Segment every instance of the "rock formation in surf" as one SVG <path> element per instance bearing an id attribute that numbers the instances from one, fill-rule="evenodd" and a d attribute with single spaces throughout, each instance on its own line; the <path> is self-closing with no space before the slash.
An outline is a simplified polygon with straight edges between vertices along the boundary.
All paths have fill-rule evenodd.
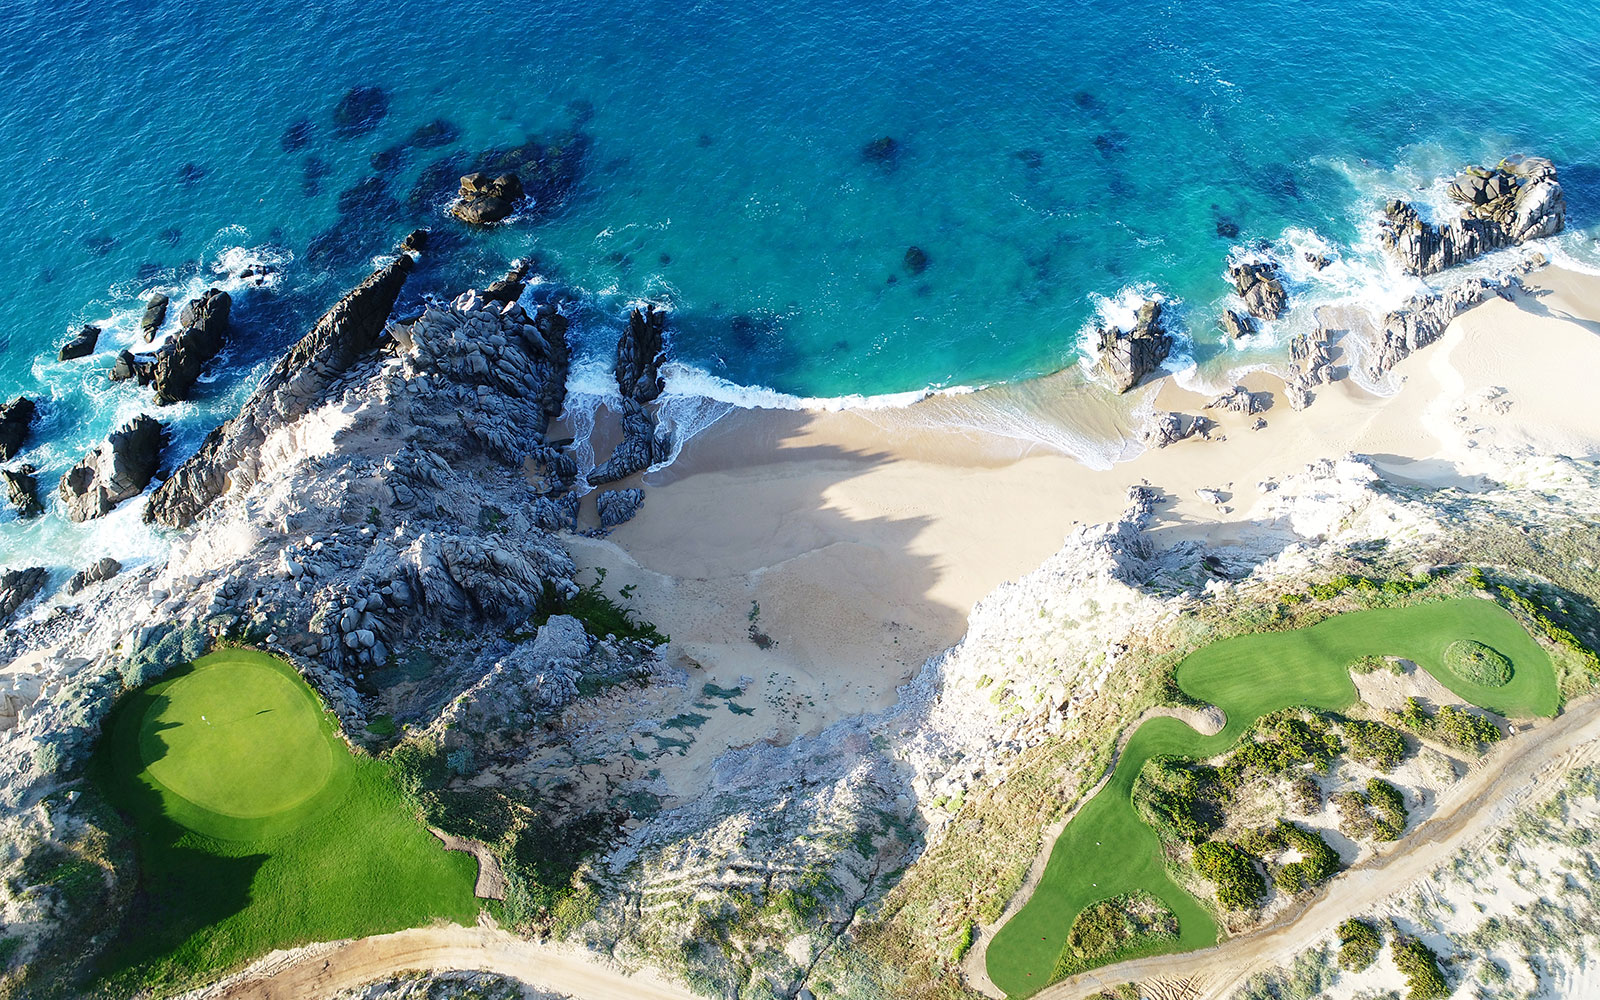
<path id="1" fill-rule="evenodd" d="M 1162 303 L 1152 298 L 1140 306 L 1132 330 L 1125 331 L 1113 326 L 1098 328 L 1095 338 L 1097 353 L 1095 369 L 1119 393 L 1124 393 L 1136 386 L 1149 374 L 1157 369 L 1171 351 L 1173 340 L 1162 319 Z"/>
<path id="2" fill-rule="evenodd" d="M 64 475 L 59 483 L 59 493 L 69 520 L 80 522 L 102 516 L 125 500 L 138 495 L 149 483 L 158 469 L 166 432 L 162 424 L 150 416 L 141 414 L 109 435 L 108 439 Z"/>
<path id="3" fill-rule="evenodd" d="M 1395 199 L 1387 203 L 1380 233 L 1383 244 L 1408 273 L 1426 277 L 1494 250 L 1557 234 L 1563 230 L 1567 203 L 1552 162 L 1542 157 L 1509 157 L 1493 168 L 1469 167 L 1450 184 L 1448 193 L 1459 214 L 1437 225 L 1424 221 L 1415 206 Z"/>

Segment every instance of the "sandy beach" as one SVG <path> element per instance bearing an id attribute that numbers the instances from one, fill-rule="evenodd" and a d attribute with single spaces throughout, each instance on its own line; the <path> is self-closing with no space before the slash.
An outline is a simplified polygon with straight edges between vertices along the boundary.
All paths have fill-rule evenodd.
<path id="1" fill-rule="evenodd" d="M 1348 379 L 1321 387 L 1307 410 L 1291 411 L 1276 373 L 1255 370 L 1241 380 L 1250 390 L 1272 394 L 1272 406 L 1258 416 L 1201 409 L 1215 393 L 1189 391 L 1166 376 L 1117 399 L 1069 372 L 1017 386 L 932 398 L 902 409 L 833 411 L 747 410 L 732 413 L 686 446 L 676 464 L 643 478 L 648 498 L 640 514 L 604 540 L 583 540 L 573 547 L 580 563 L 607 569 L 607 588 L 631 587 L 633 606 L 653 621 L 671 624 L 670 660 L 686 670 L 692 695 L 705 683 L 744 688 L 752 715 L 720 713 L 664 777 L 677 795 L 694 795 L 715 755 L 731 747 L 815 732 L 835 719 L 893 705 L 896 690 L 926 659 L 961 639 L 971 606 L 998 585 L 1038 566 L 1077 524 L 1104 521 L 1121 511 L 1129 485 L 1147 483 L 1162 491 L 1156 540 L 1201 536 L 1223 547 L 1248 523 L 1266 485 L 1319 459 L 1367 454 L 1392 478 L 1472 487 L 1474 478 L 1536 451 L 1584 457 L 1600 454 L 1600 422 L 1586 376 L 1599 358 L 1600 278 L 1554 268 L 1535 273 L 1512 302 L 1494 298 L 1458 318 L 1441 341 L 1405 359 L 1394 372 L 1400 389 L 1386 398 L 1365 392 Z M 1095 439 L 1136 456 L 1098 471 L 1056 451 L 984 427 L 1054 427 L 1063 440 Z M 1139 452 L 1140 420 L 1152 407 L 1215 418 L 1210 436 Z"/>

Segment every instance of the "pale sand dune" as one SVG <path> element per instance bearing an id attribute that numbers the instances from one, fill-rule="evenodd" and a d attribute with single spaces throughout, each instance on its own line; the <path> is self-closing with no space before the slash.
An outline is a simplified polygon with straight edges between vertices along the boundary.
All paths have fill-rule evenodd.
<path id="1" fill-rule="evenodd" d="M 892 705 L 896 690 L 927 658 L 961 638 L 971 605 L 998 585 L 1038 566 L 1077 523 L 1105 521 L 1121 511 L 1129 485 L 1147 481 L 1169 495 L 1154 533 L 1159 540 L 1199 536 L 1225 547 L 1247 529 L 1263 483 L 1297 471 L 1315 460 L 1355 452 L 1372 455 L 1391 476 L 1466 484 L 1505 455 L 1539 449 L 1578 455 L 1600 453 L 1600 408 L 1585 382 L 1600 363 L 1600 324 L 1567 317 L 1600 314 L 1600 279 L 1551 269 L 1531 279 L 1537 294 L 1491 301 L 1460 318 L 1440 342 L 1407 359 L 1396 371 L 1404 381 L 1394 397 L 1376 398 L 1346 381 L 1323 387 L 1307 411 L 1290 411 L 1276 375 L 1255 371 L 1242 381 L 1276 396 L 1264 429 L 1251 430 L 1255 417 L 1210 411 L 1224 440 L 1190 440 L 1097 470 L 1012 436 L 1022 424 L 1076 445 L 1091 439 L 1130 454 L 1141 407 L 1200 413 L 1206 397 L 1162 380 L 1114 401 L 1070 372 L 1021 386 L 932 399 L 897 411 L 738 411 L 689 444 L 674 467 L 644 478 L 648 497 L 642 512 L 608 539 L 575 545 L 580 562 L 609 568 L 608 589 L 633 583 L 635 606 L 673 635 L 670 655 L 688 670 L 690 701 L 705 682 L 744 687 L 752 714 L 715 713 L 682 756 L 664 762 L 664 777 L 677 795 L 703 788 L 704 767 L 725 748 L 816 731 L 833 719 Z M 753 601 L 760 609 L 755 625 L 776 644 L 764 650 L 749 638 Z M 1195 495 L 1200 488 L 1221 490 L 1221 506 Z"/>

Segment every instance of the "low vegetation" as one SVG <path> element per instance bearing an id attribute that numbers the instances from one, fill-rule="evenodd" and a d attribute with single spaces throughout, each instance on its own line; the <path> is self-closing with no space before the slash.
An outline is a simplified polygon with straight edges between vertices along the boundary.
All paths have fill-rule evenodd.
<path id="1" fill-rule="evenodd" d="M 1319 834 L 1282 819 L 1274 826 L 1251 834 L 1242 842 L 1253 855 L 1263 857 L 1291 850 L 1298 856 L 1296 860 L 1272 867 L 1272 883 L 1281 892 L 1290 895 L 1321 885 L 1333 877 L 1342 867 L 1339 856 Z"/>
<path id="2" fill-rule="evenodd" d="M 1409 697 L 1404 707 L 1393 714 L 1396 720 L 1404 727 L 1420 735 L 1432 738 L 1461 749 L 1481 754 L 1488 745 L 1498 742 L 1503 735 L 1500 729 L 1488 719 L 1453 705 L 1445 705 L 1435 713 L 1430 713 L 1415 697 Z"/>
<path id="3" fill-rule="evenodd" d="M 1397 730 L 1379 722 L 1349 719 L 1342 722 L 1341 728 L 1351 756 L 1356 760 L 1377 770 L 1385 772 L 1391 771 L 1403 761 L 1407 753 L 1406 741 Z"/>
<path id="4" fill-rule="evenodd" d="M 1470 683 L 1486 687 L 1502 687 L 1512 679 L 1512 665 L 1508 659 L 1490 646 L 1468 639 L 1463 639 L 1450 644 L 1444 651 L 1443 663 L 1445 667 Z"/>
<path id="5" fill-rule="evenodd" d="M 1407 997 L 1411 1000 L 1441 1000 L 1451 993 L 1438 962 L 1438 956 L 1425 944 L 1416 938 L 1402 937 L 1395 941 L 1392 952 L 1396 967 L 1407 978 Z"/>
<path id="6" fill-rule="evenodd" d="M 1193 859 L 1196 870 L 1205 878 L 1215 884 L 1217 904 L 1227 910 L 1246 910 L 1259 905 L 1267 896 L 1267 884 L 1260 872 L 1261 860 L 1237 844 L 1225 841 L 1208 841 L 1196 846 Z"/>
<path id="7" fill-rule="evenodd" d="M 1409 821 L 1403 795 L 1395 786 L 1381 779 L 1373 778 L 1367 784 L 1365 791 L 1348 790 L 1335 795 L 1334 800 L 1339 810 L 1341 832 L 1354 840 L 1395 841 L 1402 836 Z"/>
<path id="8" fill-rule="evenodd" d="M 1376 926 L 1369 922 L 1356 918 L 1346 920 L 1339 925 L 1337 932 L 1339 940 L 1338 963 L 1344 970 L 1354 973 L 1363 972 L 1375 962 L 1382 945 L 1382 938 Z"/>
<path id="9" fill-rule="evenodd" d="M 1067 945 L 1056 970 L 1056 978 L 1065 977 L 1085 968 L 1108 963 L 1133 954 L 1149 943 L 1174 939 L 1177 933 L 1177 919 L 1167 907 L 1154 897 L 1144 893 L 1134 893 L 1103 900 L 1084 909 L 1074 921 L 1067 935 Z"/>

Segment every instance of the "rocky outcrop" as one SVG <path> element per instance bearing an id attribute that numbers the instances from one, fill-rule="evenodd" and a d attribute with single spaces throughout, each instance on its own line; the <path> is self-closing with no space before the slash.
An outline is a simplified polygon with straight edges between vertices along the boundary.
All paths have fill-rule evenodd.
<path id="1" fill-rule="evenodd" d="M 177 528 L 188 524 L 231 487 L 246 487 L 254 481 L 259 460 L 256 453 L 272 429 L 305 413 L 353 362 L 376 346 L 414 260 L 404 254 L 378 270 L 323 315 L 308 333 L 275 364 L 236 416 L 210 433 L 196 453 L 156 490 L 145 510 L 145 519 Z"/>
<path id="2" fill-rule="evenodd" d="M 1510 279 L 1498 280 L 1476 278 L 1459 283 L 1444 291 L 1415 297 L 1399 309 L 1386 314 L 1374 349 L 1365 361 L 1365 370 L 1370 377 L 1381 377 L 1412 352 L 1439 339 L 1456 316 L 1496 295 L 1510 299 Z"/>
<path id="3" fill-rule="evenodd" d="M 1133 328 L 1127 332 L 1114 327 L 1100 327 L 1095 336 L 1097 355 L 1094 370 L 1120 393 L 1124 393 L 1136 386 L 1166 359 L 1173 345 L 1173 339 L 1163 323 L 1161 301 L 1152 299 L 1144 302 L 1139 308 Z"/>
<path id="4" fill-rule="evenodd" d="M 9 570 L 0 575 L 0 621 L 10 619 L 20 607 L 36 594 L 45 585 L 49 577 L 48 570 L 43 567 L 32 567 L 24 569 Z"/>
<path id="5" fill-rule="evenodd" d="M 640 403 L 653 402 L 664 390 L 665 384 L 658 371 L 665 358 L 664 336 L 666 312 L 649 303 L 643 308 L 632 309 L 626 329 L 619 339 L 616 351 L 615 375 L 618 386 L 623 396 Z"/>
<path id="6" fill-rule="evenodd" d="M 165 319 L 170 301 L 167 295 L 160 293 L 155 293 L 148 301 L 140 321 L 140 326 L 145 342 L 151 342 Z"/>
<path id="7" fill-rule="evenodd" d="M 7 461 L 20 452 L 27 439 L 36 410 L 36 404 L 25 396 L 20 396 L 7 403 L 0 406 L 0 461 Z"/>
<path id="8" fill-rule="evenodd" d="M 1270 408 L 1272 400 L 1270 392 L 1252 392 L 1242 385 L 1234 385 L 1229 391 L 1214 398 L 1205 404 L 1204 409 L 1218 409 L 1248 415 L 1263 412 Z"/>
<path id="9" fill-rule="evenodd" d="M 1256 331 L 1254 320 L 1231 309 L 1225 309 L 1219 319 L 1219 324 L 1226 335 L 1232 340 L 1236 340 L 1253 335 Z"/>
<path id="10" fill-rule="evenodd" d="M 390 101 L 388 93 L 381 86 L 354 86 L 341 99 L 333 110 L 332 117 L 335 134 L 342 138 L 351 138 L 372 131 L 387 115 Z"/>
<path id="11" fill-rule="evenodd" d="M 58 360 L 63 361 L 78 359 L 89 355 L 94 352 L 101 331 L 98 327 L 91 325 L 84 325 L 78 334 L 59 349 Z"/>
<path id="12" fill-rule="evenodd" d="M 1314 400 L 1313 390 L 1317 387 L 1343 378 L 1344 372 L 1333 365 L 1332 331 L 1320 324 L 1314 331 L 1297 335 L 1290 343 L 1292 370 L 1285 382 L 1285 393 L 1293 410 L 1302 410 Z"/>
<path id="13" fill-rule="evenodd" d="M 109 556 L 100 559 L 72 576 L 65 586 L 65 595 L 74 596 L 90 585 L 108 580 L 118 574 L 123 568 L 119 561 Z"/>
<path id="14" fill-rule="evenodd" d="M 1175 412 L 1164 412 L 1157 415 L 1145 430 L 1142 437 L 1147 447 L 1162 448 L 1198 435 L 1208 440 L 1215 423 L 1208 418 Z"/>
<path id="15" fill-rule="evenodd" d="M 633 489 L 604 491 L 599 494 L 596 500 L 601 530 L 607 532 L 631 519 L 642 508 L 645 497 L 643 489 Z"/>
<path id="16" fill-rule="evenodd" d="M 508 173 L 493 177 L 481 172 L 474 172 L 460 178 L 458 196 L 450 211 L 457 218 L 472 225 L 482 225 L 500 222 L 514 213 L 515 205 L 525 194 L 521 180 L 516 174 Z"/>
<path id="17" fill-rule="evenodd" d="M 150 374 L 157 405 L 167 405 L 187 399 L 205 364 L 221 350 L 229 327 L 231 299 L 228 293 L 212 288 L 185 306 L 180 316 L 180 329 L 156 355 Z"/>
<path id="18" fill-rule="evenodd" d="M 38 495 L 37 470 L 33 465 L 25 464 L 16 469 L 0 469 L 0 481 L 4 482 L 8 500 L 16 509 L 20 518 L 27 519 L 42 513 L 43 507 Z"/>
<path id="19" fill-rule="evenodd" d="M 607 461 L 591 472 L 587 478 L 592 485 L 608 483 L 645 470 L 651 466 L 667 460 L 671 453 L 670 434 L 658 431 L 654 416 L 641 404 L 629 398 L 623 398 L 619 415 L 624 438 L 615 448 Z"/>
<path id="20" fill-rule="evenodd" d="M 482 290 L 481 297 L 489 301 L 506 302 L 516 302 L 527 288 L 526 279 L 529 269 L 528 263 L 517 260 L 511 267 L 504 278 L 488 285 Z"/>
<path id="21" fill-rule="evenodd" d="M 106 441 L 65 474 L 60 481 L 59 492 L 69 519 L 79 522 L 102 516 L 123 501 L 142 492 L 157 472 L 165 436 L 165 427 L 152 417 L 142 414 L 111 434 Z"/>
<path id="22" fill-rule="evenodd" d="M 1452 182 L 1447 191 L 1459 214 L 1437 226 L 1424 221 L 1414 206 L 1394 199 L 1386 205 L 1379 238 L 1406 272 L 1426 277 L 1494 250 L 1562 232 L 1566 208 L 1565 198 L 1552 162 L 1540 157 L 1510 157 L 1493 168 L 1469 167 Z"/>
<path id="23" fill-rule="evenodd" d="M 1259 319 L 1272 320 L 1278 319 L 1287 308 L 1287 294 L 1279 277 L 1279 268 L 1274 261 L 1246 261 L 1229 266 L 1228 276 L 1249 314 Z"/>

